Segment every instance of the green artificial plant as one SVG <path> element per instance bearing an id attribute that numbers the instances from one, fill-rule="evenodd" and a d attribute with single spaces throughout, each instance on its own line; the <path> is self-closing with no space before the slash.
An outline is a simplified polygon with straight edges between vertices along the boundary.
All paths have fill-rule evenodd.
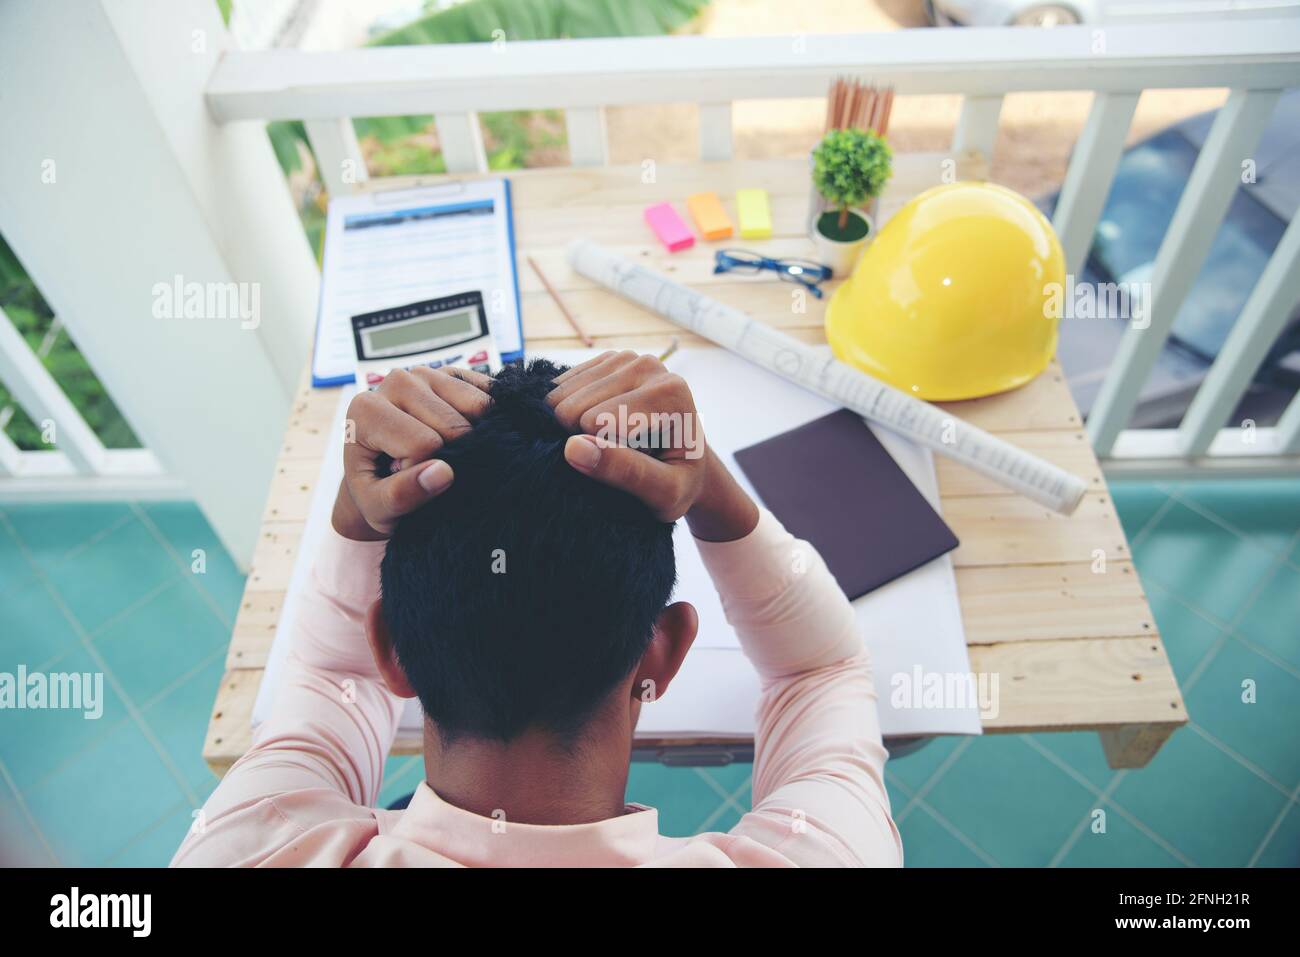
<path id="1" fill-rule="evenodd" d="M 871 130 L 845 129 L 828 132 L 814 151 L 813 182 L 819 193 L 839 210 L 838 229 L 842 232 L 847 228 L 850 208 L 863 206 L 881 193 L 892 172 L 892 151 L 883 137 Z"/>

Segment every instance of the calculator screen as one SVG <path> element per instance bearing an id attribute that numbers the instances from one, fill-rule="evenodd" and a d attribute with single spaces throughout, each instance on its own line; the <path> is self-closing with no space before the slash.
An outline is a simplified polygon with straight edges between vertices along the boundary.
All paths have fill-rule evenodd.
<path id="1" fill-rule="evenodd" d="M 446 312 L 407 319 L 370 327 L 361 331 L 366 358 L 375 358 L 428 351 L 481 335 L 478 307 L 472 306 Z"/>

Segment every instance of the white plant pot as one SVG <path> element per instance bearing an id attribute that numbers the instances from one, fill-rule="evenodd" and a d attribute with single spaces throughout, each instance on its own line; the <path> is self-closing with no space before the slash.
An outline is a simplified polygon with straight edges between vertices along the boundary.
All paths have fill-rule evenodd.
<path id="1" fill-rule="evenodd" d="M 851 273 L 863 249 L 874 237 L 874 223 L 870 215 L 860 210 L 850 210 L 849 215 L 864 221 L 867 226 L 867 232 L 862 238 L 852 241 L 842 241 L 833 239 L 823 234 L 814 221 L 812 232 L 812 237 L 817 249 L 818 260 L 831 268 L 833 278 L 847 278 Z"/>

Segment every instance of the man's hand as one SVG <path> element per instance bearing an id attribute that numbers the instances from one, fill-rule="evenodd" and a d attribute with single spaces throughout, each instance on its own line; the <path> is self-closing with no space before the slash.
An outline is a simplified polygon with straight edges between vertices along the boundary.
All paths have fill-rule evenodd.
<path id="1" fill-rule="evenodd" d="M 748 534 L 757 522 L 758 510 L 717 457 L 707 449 L 690 389 L 682 377 L 669 372 L 657 358 L 632 352 L 607 352 L 558 376 L 548 399 L 560 422 L 577 433 L 565 445 L 565 458 L 574 468 L 606 484 L 619 488 L 644 501 L 661 521 L 672 522 L 685 515 L 696 537 L 714 541 L 734 540 Z M 645 423 L 650 433 L 627 435 Z M 648 437 L 655 456 L 642 451 Z"/>
<path id="2" fill-rule="evenodd" d="M 429 461 L 443 445 L 465 432 L 491 403 L 487 392 L 491 379 L 474 371 L 419 368 L 410 371 L 396 370 L 389 374 L 375 391 L 362 392 L 353 398 L 346 413 L 351 438 L 344 445 L 344 479 L 336 499 L 333 517 L 334 528 L 345 537 L 357 540 L 380 540 L 389 536 L 398 519 L 447 489 L 454 479 L 450 466 L 440 460 Z"/>
<path id="3" fill-rule="evenodd" d="M 667 371 L 656 357 L 629 352 L 607 352 L 560 375 L 548 399 L 562 425 L 581 434 L 568 439 L 564 455 L 572 466 L 597 480 L 627 491 L 646 503 L 660 520 L 671 523 L 684 515 L 700 494 L 704 480 L 704 438 L 698 427 L 693 397 L 683 378 Z M 650 426 L 657 422 L 674 424 L 667 434 Z M 693 448 L 685 448 L 687 436 L 692 438 Z M 641 449 L 654 448 L 654 456 Z M 634 431 L 639 424 L 647 428 Z"/>

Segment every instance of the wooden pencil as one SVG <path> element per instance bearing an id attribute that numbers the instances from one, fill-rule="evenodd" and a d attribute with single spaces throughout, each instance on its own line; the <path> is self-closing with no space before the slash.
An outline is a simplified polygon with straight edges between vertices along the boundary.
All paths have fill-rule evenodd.
<path id="1" fill-rule="evenodd" d="M 548 293 L 554 301 L 561 312 L 570 324 L 580 340 L 589 348 L 595 345 L 594 340 L 585 333 L 575 318 L 566 306 L 559 294 L 544 274 L 534 258 L 530 255 L 527 260 Z"/>

